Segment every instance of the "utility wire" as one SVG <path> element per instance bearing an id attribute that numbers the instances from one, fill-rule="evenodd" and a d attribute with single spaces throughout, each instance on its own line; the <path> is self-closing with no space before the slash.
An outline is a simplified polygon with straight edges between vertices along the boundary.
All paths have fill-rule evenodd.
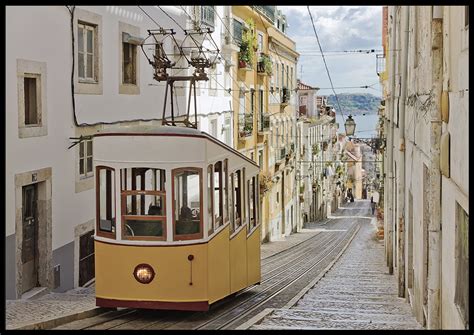
<path id="1" fill-rule="evenodd" d="M 343 111 L 340 106 L 338 97 L 334 89 L 334 87 L 325 58 L 323 50 L 320 43 L 319 38 L 317 34 L 314 22 L 311 11 L 310 10 L 308 5 L 307 9 L 310 16 L 313 28 L 317 41 L 322 57 L 324 63 L 329 79 L 332 89 L 333 92 L 336 98 L 337 103 L 340 111 L 343 117 L 344 120 L 345 118 Z"/>

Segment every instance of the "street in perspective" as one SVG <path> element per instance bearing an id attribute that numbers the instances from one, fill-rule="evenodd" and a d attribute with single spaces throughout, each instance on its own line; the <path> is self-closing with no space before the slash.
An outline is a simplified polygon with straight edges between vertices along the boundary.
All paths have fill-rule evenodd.
<path id="1" fill-rule="evenodd" d="M 394 330 L 469 329 L 469 82 L 469 6 L 263 6 L 251 5 L 64 6 L 6 6 L 6 195 L 5 262 L 5 330 Z"/>

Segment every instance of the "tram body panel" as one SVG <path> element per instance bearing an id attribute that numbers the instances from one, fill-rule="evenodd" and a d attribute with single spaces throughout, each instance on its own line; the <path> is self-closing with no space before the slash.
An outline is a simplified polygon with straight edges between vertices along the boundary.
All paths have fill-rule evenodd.
<path id="1" fill-rule="evenodd" d="M 208 242 L 208 288 L 209 302 L 210 304 L 223 298 L 230 294 L 230 265 L 229 242 L 229 225 L 224 228 Z"/>
<path id="2" fill-rule="evenodd" d="M 157 247 L 122 245 L 101 242 L 96 240 L 95 244 L 96 262 L 96 296 L 100 298 L 139 301 L 169 301 L 178 302 L 207 301 L 207 261 L 208 257 L 207 250 L 207 243 L 178 246 L 169 246 Z M 142 284 L 136 280 L 133 273 L 136 266 L 143 263 L 148 264 L 155 270 L 155 278 L 149 284 Z M 187 259 L 190 254 L 194 256 L 192 262 Z M 190 285 L 191 279 L 191 262 L 192 264 L 192 285 Z"/>
<path id="3" fill-rule="evenodd" d="M 247 285 L 252 285 L 260 282 L 261 278 L 261 259 L 260 255 L 261 239 L 261 225 L 257 226 L 247 238 Z"/>
<path id="4" fill-rule="evenodd" d="M 229 244 L 230 244 L 230 266 L 231 288 L 231 293 L 239 291 L 247 286 L 247 244 L 246 233 L 247 229 L 244 226 L 235 236 L 231 237 Z"/>

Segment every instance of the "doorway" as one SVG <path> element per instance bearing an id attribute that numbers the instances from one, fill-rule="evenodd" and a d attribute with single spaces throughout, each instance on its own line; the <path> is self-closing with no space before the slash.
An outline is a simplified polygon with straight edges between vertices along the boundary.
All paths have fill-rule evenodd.
<path id="1" fill-rule="evenodd" d="M 23 235 L 21 255 L 22 269 L 22 281 L 21 294 L 39 285 L 38 276 L 38 221 L 38 188 L 36 183 L 22 187 L 22 237 Z"/>
<path id="2" fill-rule="evenodd" d="M 95 278 L 95 268 L 94 245 L 94 230 L 92 230 L 80 236 L 79 241 L 80 244 L 79 249 L 79 286 L 86 286 L 91 280 Z"/>

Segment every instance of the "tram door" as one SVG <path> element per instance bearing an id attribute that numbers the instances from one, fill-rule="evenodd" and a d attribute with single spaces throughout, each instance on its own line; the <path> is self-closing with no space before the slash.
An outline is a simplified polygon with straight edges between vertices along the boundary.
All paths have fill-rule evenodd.
<path id="1" fill-rule="evenodd" d="M 38 286 L 38 212 L 37 208 L 38 192 L 37 183 L 23 187 L 22 210 L 23 208 L 22 233 L 23 237 L 22 244 L 22 250 L 21 254 L 22 260 L 22 293 L 23 293 L 37 286 Z"/>

